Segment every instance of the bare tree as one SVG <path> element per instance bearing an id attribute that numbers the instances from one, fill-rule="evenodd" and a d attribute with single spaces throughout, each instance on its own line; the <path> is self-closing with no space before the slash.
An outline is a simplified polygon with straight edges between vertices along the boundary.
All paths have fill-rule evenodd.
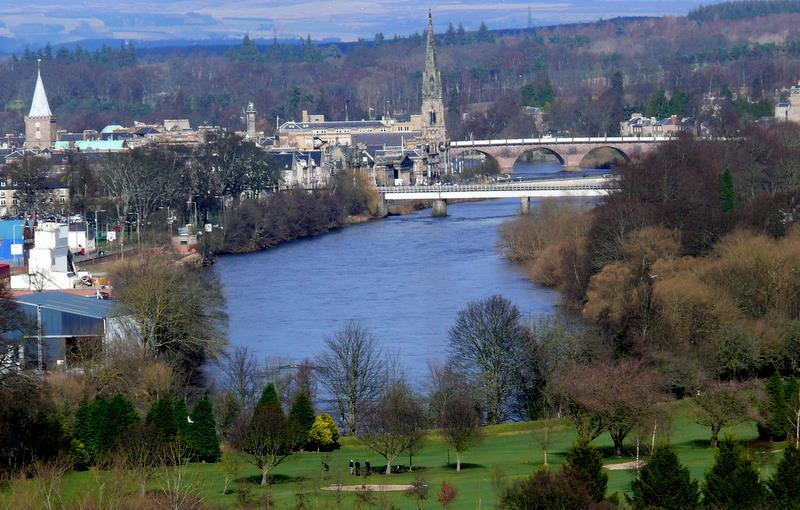
<path id="1" fill-rule="evenodd" d="M 370 413 L 365 421 L 366 431 L 361 440 L 370 448 L 386 459 L 386 474 L 391 474 L 391 463 L 401 454 L 418 444 L 425 432 L 425 419 L 419 396 L 415 394 L 402 382 L 397 382 L 388 387 Z"/>
<path id="2" fill-rule="evenodd" d="M 742 385 L 731 383 L 721 383 L 700 392 L 695 396 L 694 401 L 698 409 L 696 420 L 698 424 L 709 427 L 711 431 L 710 446 L 715 449 L 718 444 L 718 436 L 723 427 L 740 423 L 746 418 L 749 405 L 742 394 Z"/>
<path id="3" fill-rule="evenodd" d="M 317 358 L 317 367 L 321 382 L 334 397 L 340 414 L 350 434 L 357 434 L 365 405 L 376 400 L 385 384 L 384 361 L 373 336 L 358 322 L 350 321 L 331 337 L 326 339 L 327 350 Z"/>
<path id="4" fill-rule="evenodd" d="M 528 333 L 521 321 L 519 310 L 510 301 L 498 295 L 483 300 L 470 303 L 459 313 L 455 323 L 449 332 L 450 344 L 450 353 L 453 361 L 474 377 L 477 384 L 477 390 L 486 409 L 488 423 L 496 423 L 503 419 L 508 398 L 513 388 L 513 376 L 520 359 L 520 352 Z"/>
<path id="5" fill-rule="evenodd" d="M 480 427 L 480 418 L 469 396 L 463 393 L 455 395 L 446 402 L 442 416 L 441 433 L 446 443 L 456 451 L 456 470 L 461 471 L 461 461 L 463 453 L 480 442 L 483 436 Z"/>
<path id="6" fill-rule="evenodd" d="M 223 384 L 227 390 L 236 396 L 242 408 L 249 408 L 253 406 L 257 398 L 259 389 L 262 385 L 263 375 L 256 357 L 246 346 L 237 346 L 230 351 L 226 352 L 221 363 L 221 369 L 224 376 Z"/>
<path id="7" fill-rule="evenodd" d="M 156 478 L 157 470 L 166 457 L 168 445 L 153 425 L 142 423 L 136 423 L 126 430 L 122 439 L 121 444 L 117 451 L 117 467 L 124 469 L 134 477 L 138 483 L 140 496 L 144 498 L 149 483 Z"/>
<path id="8" fill-rule="evenodd" d="M 285 417 L 281 411 L 271 408 L 265 408 L 255 412 L 242 438 L 237 446 L 250 455 L 252 462 L 261 471 L 261 486 L 269 485 L 272 470 L 287 459 L 301 442 L 302 433 L 300 434 L 295 424 Z"/>

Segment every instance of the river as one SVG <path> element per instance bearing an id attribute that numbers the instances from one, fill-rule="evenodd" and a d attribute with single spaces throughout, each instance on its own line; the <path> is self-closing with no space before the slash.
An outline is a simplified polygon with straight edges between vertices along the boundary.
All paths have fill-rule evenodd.
<path id="1" fill-rule="evenodd" d="M 230 322 L 229 341 L 231 345 L 246 345 L 261 358 L 272 357 L 293 363 L 312 358 L 324 349 L 324 339 L 350 319 L 361 321 L 373 334 L 383 349 L 396 356 L 401 367 L 411 380 L 418 383 L 426 376 L 428 362 L 443 361 L 447 355 L 448 331 L 458 312 L 470 301 L 500 294 L 514 302 L 524 314 L 535 316 L 553 313 L 560 299 L 555 291 L 531 283 L 519 269 L 501 257 L 497 249 L 499 225 L 518 214 L 519 200 L 511 199 L 449 205 L 447 218 L 432 218 L 430 210 L 360 224 L 314 238 L 293 242 L 262 252 L 221 257 L 214 266 L 224 285 Z M 526 176 L 547 174 L 559 170 L 551 164 L 523 164 L 518 173 Z"/>

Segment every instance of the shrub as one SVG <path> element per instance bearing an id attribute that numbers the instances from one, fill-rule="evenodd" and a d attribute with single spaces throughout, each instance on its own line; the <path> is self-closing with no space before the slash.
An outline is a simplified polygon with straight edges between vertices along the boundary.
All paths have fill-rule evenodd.
<path id="1" fill-rule="evenodd" d="M 501 500 L 501 508 L 511 510 L 578 510 L 593 509 L 599 507 L 586 484 L 573 473 L 566 471 L 558 473 L 552 473 L 542 470 L 527 478 L 515 481 L 505 492 Z"/>
<path id="2" fill-rule="evenodd" d="M 316 417 L 309 431 L 308 436 L 312 446 L 321 451 L 331 451 L 339 447 L 338 441 L 339 437 L 339 432 L 334 420 L 329 414 L 324 413 Z"/>

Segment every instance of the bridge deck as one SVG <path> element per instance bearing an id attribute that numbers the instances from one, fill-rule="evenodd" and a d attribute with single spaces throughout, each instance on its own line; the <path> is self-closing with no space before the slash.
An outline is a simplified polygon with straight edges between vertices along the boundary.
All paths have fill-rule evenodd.
<path id="1" fill-rule="evenodd" d="M 537 145 L 548 146 L 566 144 L 600 144 L 611 143 L 618 144 L 622 143 L 641 144 L 659 143 L 674 140 L 674 137 L 664 136 L 656 137 L 551 137 L 512 139 L 473 140 L 461 141 L 454 141 L 450 142 L 450 148 L 478 147 L 512 145 Z"/>
<path id="2" fill-rule="evenodd" d="M 558 179 L 534 182 L 476 185 L 426 186 L 412 186 L 378 187 L 377 191 L 387 200 L 425 200 L 448 199 L 499 198 L 594 196 L 603 196 L 618 189 L 618 180 L 612 176 L 601 178 Z"/>

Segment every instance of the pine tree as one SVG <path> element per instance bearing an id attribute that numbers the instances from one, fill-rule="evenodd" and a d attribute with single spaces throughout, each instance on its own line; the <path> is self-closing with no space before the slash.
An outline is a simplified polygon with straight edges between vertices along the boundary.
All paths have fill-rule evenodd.
<path id="1" fill-rule="evenodd" d="M 188 424 L 186 436 L 186 444 L 195 459 L 204 462 L 215 462 L 219 459 L 221 455 L 219 438 L 217 434 L 212 405 L 207 393 L 195 405 L 191 415 L 191 423 Z"/>
<path id="2" fill-rule="evenodd" d="M 177 422 L 175 414 L 175 407 L 170 396 L 166 395 L 153 403 L 146 417 L 146 422 L 153 425 L 162 435 L 165 439 L 170 440 L 174 439 L 178 435 Z"/>
<path id="3" fill-rule="evenodd" d="M 289 419 L 295 422 L 298 426 L 305 438 L 313 425 L 315 420 L 315 413 L 310 399 L 308 395 L 305 391 L 301 391 L 296 396 L 289 413 Z"/>
<path id="4" fill-rule="evenodd" d="M 666 510 L 677 510 L 692 509 L 698 506 L 700 496 L 698 482 L 691 479 L 688 468 L 681 465 L 674 451 L 667 447 L 658 447 L 653 454 L 646 466 L 642 469 L 638 478 L 632 481 L 631 486 L 633 495 L 629 498 L 629 502 L 635 509 L 656 508 Z"/>
<path id="5" fill-rule="evenodd" d="M 269 383 L 264 389 L 256 406 L 256 411 L 268 409 L 278 410 L 283 414 L 283 410 L 275 387 L 273 383 Z"/>
<path id="6" fill-rule="evenodd" d="M 720 192 L 722 203 L 722 208 L 723 212 L 732 212 L 735 208 L 735 193 L 732 173 L 727 169 L 720 175 Z"/>
<path id="7" fill-rule="evenodd" d="M 768 438 L 774 441 L 783 441 L 786 437 L 791 424 L 790 411 L 786 395 L 784 381 L 782 377 L 776 373 L 769 378 L 766 388 L 767 399 L 763 413 L 763 422 L 759 423 L 759 429 L 760 435 L 764 438 Z"/>
<path id="8" fill-rule="evenodd" d="M 105 405 L 105 409 L 99 411 L 101 418 L 99 424 L 99 429 L 97 434 L 99 451 L 104 452 L 110 451 L 115 445 L 121 433 L 130 425 L 138 420 L 137 414 L 132 404 L 121 395 L 117 394 Z"/>
<path id="9" fill-rule="evenodd" d="M 189 414 L 186 403 L 184 399 L 180 399 L 175 402 L 174 407 L 174 413 L 177 432 L 177 442 L 184 445 L 187 435 L 187 429 L 189 424 L 188 420 Z"/>
<path id="10" fill-rule="evenodd" d="M 603 463 L 602 456 L 598 450 L 586 441 L 580 441 L 573 445 L 567 453 L 564 470 L 582 480 L 587 486 L 594 499 L 599 502 L 604 498 L 609 475 L 605 474 L 602 467 Z"/>
<path id="11" fill-rule="evenodd" d="M 741 447 L 736 444 L 730 439 L 725 439 L 720 442 L 714 465 L 707 475 L 703 484 L 703 501 L 705 506 L 711 508 L 744 510 L 761 508 L 765 500 L 765 489 L 761 482 L 757 471 L 751 460 L 747 459 Z"/>
<path id="12" fill-rule="evenodd" d="M 767 483 L 770 492 L 769 496 L 768 507 L 773 508 L 792 510 L 800 510 L 800 468 L 800 450 L 788 444 L 784 451 L 784 455 L 777 467 L 776 471 L 772 477 Z"/>

